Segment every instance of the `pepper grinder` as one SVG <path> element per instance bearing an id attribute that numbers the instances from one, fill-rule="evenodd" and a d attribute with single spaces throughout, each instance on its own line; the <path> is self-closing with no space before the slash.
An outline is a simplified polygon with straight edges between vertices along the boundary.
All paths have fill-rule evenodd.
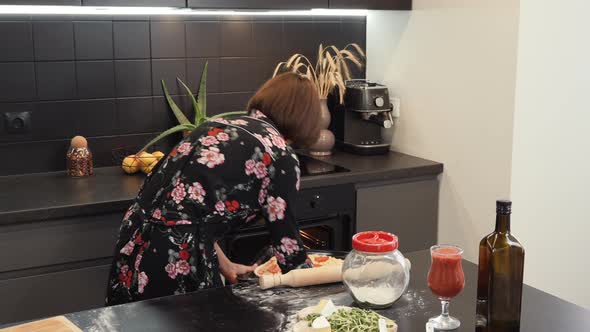
<path id="1" fill-rule="evenodd" d="M 93 175 L 93 165 L 92 154 L 88 147 L 87 141 L 84 137 L 80 136 L 75 136 L 71 141 L 70 147 L 67 153 L 67 172 L 69 176 L 74 177 L 85 177 Z"/>

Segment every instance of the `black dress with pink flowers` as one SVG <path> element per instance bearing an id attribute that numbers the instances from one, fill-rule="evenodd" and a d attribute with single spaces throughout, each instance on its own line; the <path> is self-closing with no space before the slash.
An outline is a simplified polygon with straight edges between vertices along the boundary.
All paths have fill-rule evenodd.
<path id="1" fill-rule="evenodd" d="M 136 199 L 123 218 L 109 279 L 106 304 L 110 305 L 222 286 L 214 243 L 230 231 L 243 226 L 263 215 L 270 231 L 275 255 L 283 272 L 309 265 L 294 217 L 293 204 L 299 185 L 300 170 L 297 157 L 271 121 L 260 112 L 254 111 L 249 115 L 216 120 L 202 125 L 177 145 L 169 155 L 160 162 L 146 179 Z"/>

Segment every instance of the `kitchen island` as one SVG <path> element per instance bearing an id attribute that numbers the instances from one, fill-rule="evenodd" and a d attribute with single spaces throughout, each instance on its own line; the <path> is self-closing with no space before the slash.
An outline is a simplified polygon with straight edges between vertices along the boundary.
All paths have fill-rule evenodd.
<path id="1" fill-rule="evenodd" d="M 263 291 L 254 284 L 243 284 L 230 288 L 216 289 L 81 312 L 65 315 L 84 331 L 100 332 L 181 331 L 205 331 L 218 332 L 249 331 L 256 332 L 289 331 L 294 321 L 293 315 L 304 307 L 317 304 L 321 298 L 328 298 L 338 305 L 352 305 L 352 299 L 346 292 L 342 284 L 307 287 L 299 289 L 282 288 Z M 425 281 L 430 263 L 429 251 L 425 250 L 405 255 L 412 261 L 411 281 L 408 289 L 400 299 L 389 309 L 377 311 L 382 315 L 395 320 L 398 325 L 398 332 L 411 332 L 424 331 L 426 321 L 431 317 L 440 314 L 440 302 L 430 292 Z M 521 332 L 586 331 L 590 323 L 590 312 L 584 309 L 531 287 L 525 285 L 524 290 Z M 451 302 L 451 314 L 460 319 L 462 324 L 459 331 L 474 331 L 477 266 L 467 261 L 463 261 L 466 280 L 466 286 L 462 293 Z"/>
<path id="2" fill-rule="evenodd" d="M 106 282 L 114 246 L 122 216 L 136 195 L 144 179 L 142 175 L 125 175 L 119 167 L 96 168 L 94 176 L 87 178 L 70 178 L 61 172 L 0 177 L 0 188 L 10 188 L 0 191 L 0 308 L 0 324 L 4 324 L 100 307 L 104 302 Z M 336 150 L 333 155 L 316 162 L 308 158 L 307 172 L 323 171 L 326 164 L 336 166 L 341 172 L 313 175 L 303 175 L 295 209 L 297 220 L 302 229 L 311 228 L 322 236 L 317 242 L 318 249 L 347 250 L 353 232 L 376 229 L 392 232 L 400 236 L 400 250 L 411 251 L 427 248 L 437 240 L 438 178 L 443 169 L 443 164 L 396 152 L 375 156 L 358 156 Z M 228 235 L 226 251 L 236 261 L 254 255 L 260 250 L 254 246 L 269 242 L 260 234 L 266 229 L 262 227 Z M 57 304 L 53 298 L 62 298 Z"/>

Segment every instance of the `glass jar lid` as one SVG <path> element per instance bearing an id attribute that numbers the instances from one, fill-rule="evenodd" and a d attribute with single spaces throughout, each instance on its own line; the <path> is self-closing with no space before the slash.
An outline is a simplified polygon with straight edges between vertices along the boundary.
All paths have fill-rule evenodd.
<path id="1" fill-rule="evenodd" d="M 352 239 L 352 247 L 356 250 L 373 253 L 381 253 L 395 251 L 398 247 L 398 239 L 396 235 L 387 232 L 379 231 L 368 231 L 355 234 Z"/>

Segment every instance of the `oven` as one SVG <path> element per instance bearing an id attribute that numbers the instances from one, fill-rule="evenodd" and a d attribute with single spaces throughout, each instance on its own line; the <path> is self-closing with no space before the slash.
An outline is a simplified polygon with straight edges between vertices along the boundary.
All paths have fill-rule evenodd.
<path id="1" fill-rule="evenodd" d="M 351 238 L 356 230 L 356 202 L 354 186 L 350 184 L 305 189 L 300 191 L 297 198 L 295 209 L 296 220 L 300 228 L 301 237 L 306 249 L 313 250 L 324 250 L 347 251 L 351 249 Z M 243 264 L 252 264 L 261 253 L 268 249 L 270 238 L 264 219 L 260 219 L 253 224 L 228 234 L 223 244 L 226 253 L 232 261 Z M 304 156 L 299 156 L 302 170 L 302 177 L 307 177 L 347 170 Z"/>

